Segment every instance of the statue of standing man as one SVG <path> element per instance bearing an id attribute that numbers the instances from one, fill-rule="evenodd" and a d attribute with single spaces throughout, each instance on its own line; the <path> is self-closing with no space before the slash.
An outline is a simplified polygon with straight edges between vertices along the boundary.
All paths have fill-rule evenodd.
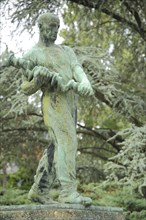
<path id="1" fill-rule="evenodd" d="M 61 189 L 58 201 L 62 203 L 80 204 L 89 205 L 93 202 L 90 198 L 82 196 L 77 192 L 76 173 L 76 164 L 77 142 L 75 115 L 76 107 L 76 93 L 87 96 L 93 95 L 93 91 L 91 85 L 76 56 L 70 47 L 61 45 L 57 45 L 54 43 L 57 37 L 59 26 L 59 18 L 55 15 L 50 13 L 46 13 L 39 16 L 38 20 L 39 34 L 40 34 L 38 43 L 29 51 L 24 55 L 24 59 L 27 61 L 27 67 L 32 70 L 23 75 L 26 75 L 21 86 L 23 91 L 26 95 L 30 95 L 41 89 L 43 94 L 42 97 L 42 107 L 44 122 L 48 130 L 53 146 L 55 146 L 54 154 L 51 155 L 54 159 L 55 168 L 57 179 L 61 185 Z M 47 149 L 41 159 L 34 179 L 34 183 L 28 195 L 29 199 L 36 200 L 39 198 L 39 194 L 43 193 L 38 185 L 42 177 L 43 180 L 43 175 L 49 179 L 48 174 L 53 181 L 51 174 L 52 171 L 44 172 L 45 166 L 49 167 L 49 160 L 47 159 Z M 50 197 L 47 199 L 41 200 L 42 203 L 52 202 Z M 13 57 L 11 62 L 14 62 Z M 44 177 L 44 182 L 46 181 Z"/>

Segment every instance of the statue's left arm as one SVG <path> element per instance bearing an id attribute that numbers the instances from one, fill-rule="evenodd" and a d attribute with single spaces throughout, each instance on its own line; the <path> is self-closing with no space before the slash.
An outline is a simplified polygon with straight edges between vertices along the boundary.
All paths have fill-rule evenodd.
<path id="1" fill-rule="evenodd" d="M 79 83 L 78 88 L 78 90 L 79 94 L 84 95 L 92 95 L 94 94 L 91 84 L 86 75 L 83 69 L 76 56 L 74 52 L 71 48 L 67 48 L 70 54 L 71 64 L 72 69 L 73 73 L 73 77 L 75 81 Z"/>
<path id="2" fill-rule="evenodd" d="M 78 82 L 79 82 L 78 90 L 80 94 L 81 93 L 83 95 L 93 95 L 94 92 L 93 91 L 91 84 L 86 75 L 84 71 L 81 66 L 77 65 L 79 66 L 75 66 L 73 70 L 74 74 L 74 79 Z"/>

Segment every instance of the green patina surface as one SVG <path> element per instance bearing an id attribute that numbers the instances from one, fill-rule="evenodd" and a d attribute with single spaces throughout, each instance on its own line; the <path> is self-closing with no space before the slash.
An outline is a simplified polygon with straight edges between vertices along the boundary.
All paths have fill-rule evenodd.
<path id="1" fill-rule="evenodd" d="M 43 158 L 41 159 L 34 179 L 34 183 L 29 194 L 29 199 L 33 198 L 42 203 L 46 203 L 43 198 L 47 198 L 46 201 L 47 203 L 49 195 L 46 197 L 43 195 L 48 193 L 52 185 L 52 180 L 57 179 L 59 181 L 61 188 L 59 199 L 60 202 L 65 203 L 73 203 L 89 205 L 93 202 L 90 198 L 81 196 L 77 191 L 76 176 L 76 154 L 77 150 L 76 123 L 76 94 L 88 96 L 93 95 L 93 91 L 91 85 L 74 52 L 69 46 L 57 45 L 54 43 L 57 37 L 59 25 L 59 20 L 57 16 L 50 13 L 42 14 L 38 19 L 38 23 L 40 35 L 38 43 L 25 54 L 22 59 L 16 59 L 13 53 L 9 53 L 7 64 L 22 68 L 24 77 L 21 87 L 23 91 L 26 95 L 30 95 L 41 89 L 42 93 L 42 106 L 44 122 L 48 130 L 54 150 L 52 154 L 50 150 L 44 152 Z M 53 160 L 50 164 L 51 157 L 48 155 L 52 155 Z M 52 173 L 54 173 L 54 177 L 52 178 Z"/>

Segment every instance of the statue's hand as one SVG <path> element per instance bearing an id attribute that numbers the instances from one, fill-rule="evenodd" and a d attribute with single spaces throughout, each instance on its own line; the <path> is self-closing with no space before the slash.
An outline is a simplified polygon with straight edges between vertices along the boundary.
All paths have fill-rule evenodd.
<path id="1" fill-rule="evenodd" d="M 50 70 L 49 72 L 48 68 L 41 66 L 35 66 L 32 71 L 33 72 L 33 76 L 34 78 L 38 78 L 40 76 L 47 77 L 51 77 Z"/>
<path id="2" fill-rule="evenodd" d="M 62 91 L 65 92 L 71 89 L 72 89 L 81 95 L 86 95 L 86 96 L 88 95 L 89 96 L 94 94 L 93 90 L 89 81 L 84 81 L 80 83 L 75 81 L 75 79 L 74 81 L 73 79 L 69 81 L 66 85 L 62 85 Z"/>
<path id="3" fill-rule="evenodd" d="M 79 94 L 83 95 L 88 96 L 94 95 L 94 92 L 89 81 L 85 81 L 81 82 L 78 86 L 78 90 L 77 88 Z"/>
<path id="4" fill-rule="evenodd" d="M 58 87 L 61 83 L 61 79 L 62 79 L 59 75 L 58 73 L 51 71 L 49 71 L 49 69 L 45 67 L 41 66 L 37 66 L 32 70 L 33 74 L 33 78 L 37 80 L 37 81 L 42 80 L 40 81 L 44 80 L 45 83 L 46 79 L 50 80 L 51 85 L 53 86 L 58 85 Z"/>
<path id="5" fill-rule="evenodd" d="M 79 90 L 78 89 L 78 87 L 79 83 L 74 81 L 73 79 L 71 80 L 67 83 L 67 84 L 62 86 L 62 91 L 65 92 L 72 89 L 75 91 Z"/>
<path id="6" fill-rule="evenodd" d="M 60 74 L 53 72 L 52 71 L 51 84 L 53 87 L 55 85 L 59 87 L 57 88 L 61 88 L 62 84 L 62 77 L 58 75 Z"/>

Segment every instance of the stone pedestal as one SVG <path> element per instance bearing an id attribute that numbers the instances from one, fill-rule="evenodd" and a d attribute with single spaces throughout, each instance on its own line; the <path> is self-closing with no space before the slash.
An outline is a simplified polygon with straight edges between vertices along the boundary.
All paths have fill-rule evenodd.
<path id="1" fill-rule="evenodd" d="M 123 211 L 122 209 L 118 208 L 107 207 L 95 206 L 85 207 L 81 205 L 56 204 L 54 205 L 27 205 L 7 206 L 0 206 L 0 220 L 124 220 Z"/>

